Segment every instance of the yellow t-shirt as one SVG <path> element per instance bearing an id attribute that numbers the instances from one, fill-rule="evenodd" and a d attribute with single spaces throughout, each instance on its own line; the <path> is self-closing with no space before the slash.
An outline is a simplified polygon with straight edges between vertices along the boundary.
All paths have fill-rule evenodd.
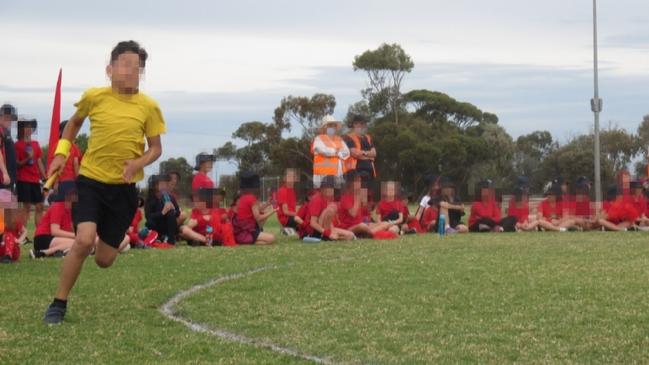
<path id="1" fill-rule="evenodd" d="M 120 184 L 125 183 L 122 177 L 125 161 L 138 158 L 143 155 L 145 146 L 145 137 L 154 137 L 166 132 L 165 123 L 158 105 L 153 99 L 141 93 L 126 95 L 115 93 L 111 87 L 88 89 L 75 105 L 77 107 L 76 116 L 80 118 L 90 117 L 90 132 L 87 150 L 82 159 L 79 174 L 107 184 Z M 139 181 L 144 178 L 144 173 L 141 169 L 136 175 L 133 182 Z"/>

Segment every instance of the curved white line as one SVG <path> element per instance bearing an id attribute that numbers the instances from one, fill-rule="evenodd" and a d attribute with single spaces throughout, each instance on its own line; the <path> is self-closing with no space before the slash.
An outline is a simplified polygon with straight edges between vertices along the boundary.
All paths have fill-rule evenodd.
<path id="1" fill-rule="evenodd" d="M 293 265 L 275 266 L 277 265 L 270 265 L 260 267 L 241 273 L 231 274 L 215 278 L 203 284 L 195 285 L 186 290 L 181 291 L 172 296 L 170 299 L 159 307 L 159 311 L 167 318 L 183 324 L 191 330 L 195 332 L 204 333 L 237 343 L 255 346 L 255 347 L 268 349 L 286 355 L 311 361 L 320 364 L 337 364 L 329 359 L 309 354 L 290 348 L 275 344 L 271 342 L 258 340 L 241 335 L 222 329 L 210 327 L 209 325 L 194 322 L 190 319 L 182 317 L 176 310 L 178 303 L 201 290 L 209 288 L 229 281 L 236 280 L 264 271 L 288 267 Z"/>

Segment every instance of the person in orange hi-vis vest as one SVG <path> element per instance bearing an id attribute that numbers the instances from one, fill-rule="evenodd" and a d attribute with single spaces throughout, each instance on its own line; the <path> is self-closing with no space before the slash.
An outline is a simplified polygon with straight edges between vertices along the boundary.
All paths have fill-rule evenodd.
<path id="1" fill-rule="evenodd" d="M 339 135 L 343 123 L 330 115 L 326 115 L 322 120 L 319 133 L 312 142 L 311 151 L 313 155 L 313 179 L 314 187 L 319 188 L 323 178 L 327 176 L 334 176 L 336 186 L 341 186 L 343 181 L 343 176 L 346 171 L 344 162 L 350 157 L 350 152 L 347 146 Z"/>
<path id="2" fill-rule="evenodd" d="M 372 182 L 377 176 L 374 163 L 376 156 L 376 150 L 371 138 L 367 133 L 367 119 L 361 115 L 355 115 L 350 121 L 348 126 L 350 131 L 343 138 L 350 151 L 350 158 L 345 161 L 347 172 L 354 171 L 362 178 L 365 185 L 370 186 Z"/>

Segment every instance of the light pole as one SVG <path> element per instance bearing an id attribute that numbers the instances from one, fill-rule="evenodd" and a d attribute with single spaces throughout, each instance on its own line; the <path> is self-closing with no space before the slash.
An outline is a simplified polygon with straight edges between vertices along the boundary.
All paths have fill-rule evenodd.
<path id="1" fill-rule="evenodd" d="M 602 202 L 601 174 L 600 167 L 600 139 L 599 126 L 600 112 L 602 111 L 603 101 L 599 97 L 598 63 L 598 48 L 597 25 L 597 7 L 596 0 L 593 0 L 593 24 L 594 54 L 594 97 L 591 101 L 591 108 L 594 114 L 594 167 L 595 197 L 598 208 Z"/>

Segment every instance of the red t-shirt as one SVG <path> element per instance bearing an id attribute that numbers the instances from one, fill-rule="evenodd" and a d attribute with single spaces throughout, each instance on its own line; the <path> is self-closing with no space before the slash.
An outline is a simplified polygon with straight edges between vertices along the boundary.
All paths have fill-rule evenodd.
<path id="1" fill-rule="evenodd" d="M 407 204 L 403 204 L 403 202 L 402 201 L 401 207 L 401 211 L 403 215 L 405 221 L 409 220 L 410 216 L 410 214 L 409 209 Z"/>
<path id="2" fill-rule="evenodd" d="M 197 224 L 193 229 L 197 233 L 204 235 L 206 234 L 207 227 L 211 222 L 212 218 L 210 210 L 204 212 L 200 209 L 193 209 L 191 213 L 191 219 L 196 220 Z"/>
<path id="3" fill-rule="evenodd" d="M 578 217 L 585 218 L 590 218 L 593 214 L 594 211 L 593 206 L 589 198 L 588 199 L 578 200 L 576 199 L 574 203 L 574 210 L 573 214 Z"/>
<path id="4" fill-rule="evenodd" d="M 59 178 L 59 181 L 74 181 L 77 176 L 75 172 L 74 165 L 74 158 L 78 158 L 80 163 L 81 154 L 79 148 L 74 144 L 72 144 L 69 155 L 63 170 L 62 171 Z"/>
<path id="5" fill-rule="evenodd" d="M 296 194 L 294 189 L 289 187 L 283 186 L 277 192 L 278 214 L 277 212 L 279 222 L 284 226 L 288 223 L 289 216 L 285 215 L 282 208 L 283 204 L 286 204 L 289 212 L 296 213 Z"/>
<path id="6" fill-rule="evenodd" d="M 253 206 L 257 201 L 257 199 L 254 195 L 250 194 L 244 194 L 239 198 L 237 210 L 237 218 L 240 220 L 254 220 L 254 215 L 252 210 Z"/>
<path id="7" fill-rule="evenodd" d="M 508 204 L 508 216 L 513 216 L 517 218 L 517 222 L 520 223 L 526 222 L 529 218 L 529 203 L 526 201 L 517 203 L 515 198 L 511 198 Z"/>
<path id="8" fill-rule="evenodd" d="M 331 202 L 323 197 L 321 193 L 317 192 L 311 198 L 305 210 L 306 210 L 304 218 L 305 224 L 305 232 L 308 234 L 312 234 L 314 230 L 313 229 L 310 224 L 311 217 L 319 217 L 322 213 L 328 206 Z"/>
<path id="9" fill-rule="evenodd" d="M 422 227 L 426 230 L 430 224 L 437 220 L 438 214 L 438 212 L 436 208 L 432 206 L 429 206 L 425 208 L 425 209 L 421 219 Z"/>
<path id="10" fill-rule="evenodd" d="M 31 146 L 33 152 L 32 163 L 27 162 L 25 165 L 17 167 L 17 180 L 23 182 L 36 183 L 40 183 L 40 175 L 37 160 L 42 157 L 42 152 L 39 143 L 36 141 L 30 141 L 28 145 L 24 140 L 19 140 L 15 143 L 16 155 L 17 160 L 24 160 L 28 155 L 26 149 Z"/>
<path id="11" fill-rule="evenodd" d="M 540 211 L 543 217 L 547 220 L 554 219 L 558 219 L 562 218 L 563 214 L 562 203 L 560 202 L 556 202 L 552 204 L 546 199 L 540 204 Z"/>
<path id="12" fill-rule="evenodd" d="M 642 196 L 635 197 L 637 196 L 631 196 L 632 203 L 638 214 L 643 215 L 647 208 L 647 201 L 645 197 L 641 195 Z"/>
<path id="13" fill-rule="evenodd" d="M 71 210 L 66 207 L 64 202 L 54 202 L 43 216 L 37 225 L 34 236 L 51 235 L 51 224 L 58 224 L 63 231 L 73 232 L 73 224 Z"/>
<path id="14" fill-rule="evenodd" d="M 494 200 L 485 204 L 481 201 L 477 201 L 472 204 L 470 216 L 469 221 L 469 226 L 473 226 L 479 219 L 484 218 L 490 219 L 495 222 L 499 222 L 501 218 L 501 212 L 498 206 Z"/>
<path id="15" fill-rule="evenodd" d="M 381 220 L 387 220 L 387 218 L 392 212 L 396 212 L 398 214 L 403 212 L 403 207 L 401 201 L 397 200 L 388 201 L 386 200 L 381 200 L 377 206 L 377 212 L 381 218 Z M 404 220 L 406 217 L 404 214 Z"/>
<path id="16" fill-rule="evenodd" d="M 141 209 L 137 208 L 133 219 L 130 226 L 133 228 L 134 232 L 138 232 L 139 225 L 142 219 L 142 213 Z"/>
<path id="17" fill-rule="evenodd" d="M 192 182 L 192 190 L 195 192 L 200 189 L 210 189 L 214 188 L 214 183 L 209 176 L 201 172 L 199 172 L 194 175 Z"/>
<path id="18" fill-rule="evenodd" d="M 355 216 L 350 215 L 350 209 L 354 207 L 355 198 L 353 194 L 345 194 L 341 196 L 338 211 L 338 218 L 341 228 L 349 228 L 357 225 L 363 222 L 364 214 L 362 207 L 359 207 Z"/>

